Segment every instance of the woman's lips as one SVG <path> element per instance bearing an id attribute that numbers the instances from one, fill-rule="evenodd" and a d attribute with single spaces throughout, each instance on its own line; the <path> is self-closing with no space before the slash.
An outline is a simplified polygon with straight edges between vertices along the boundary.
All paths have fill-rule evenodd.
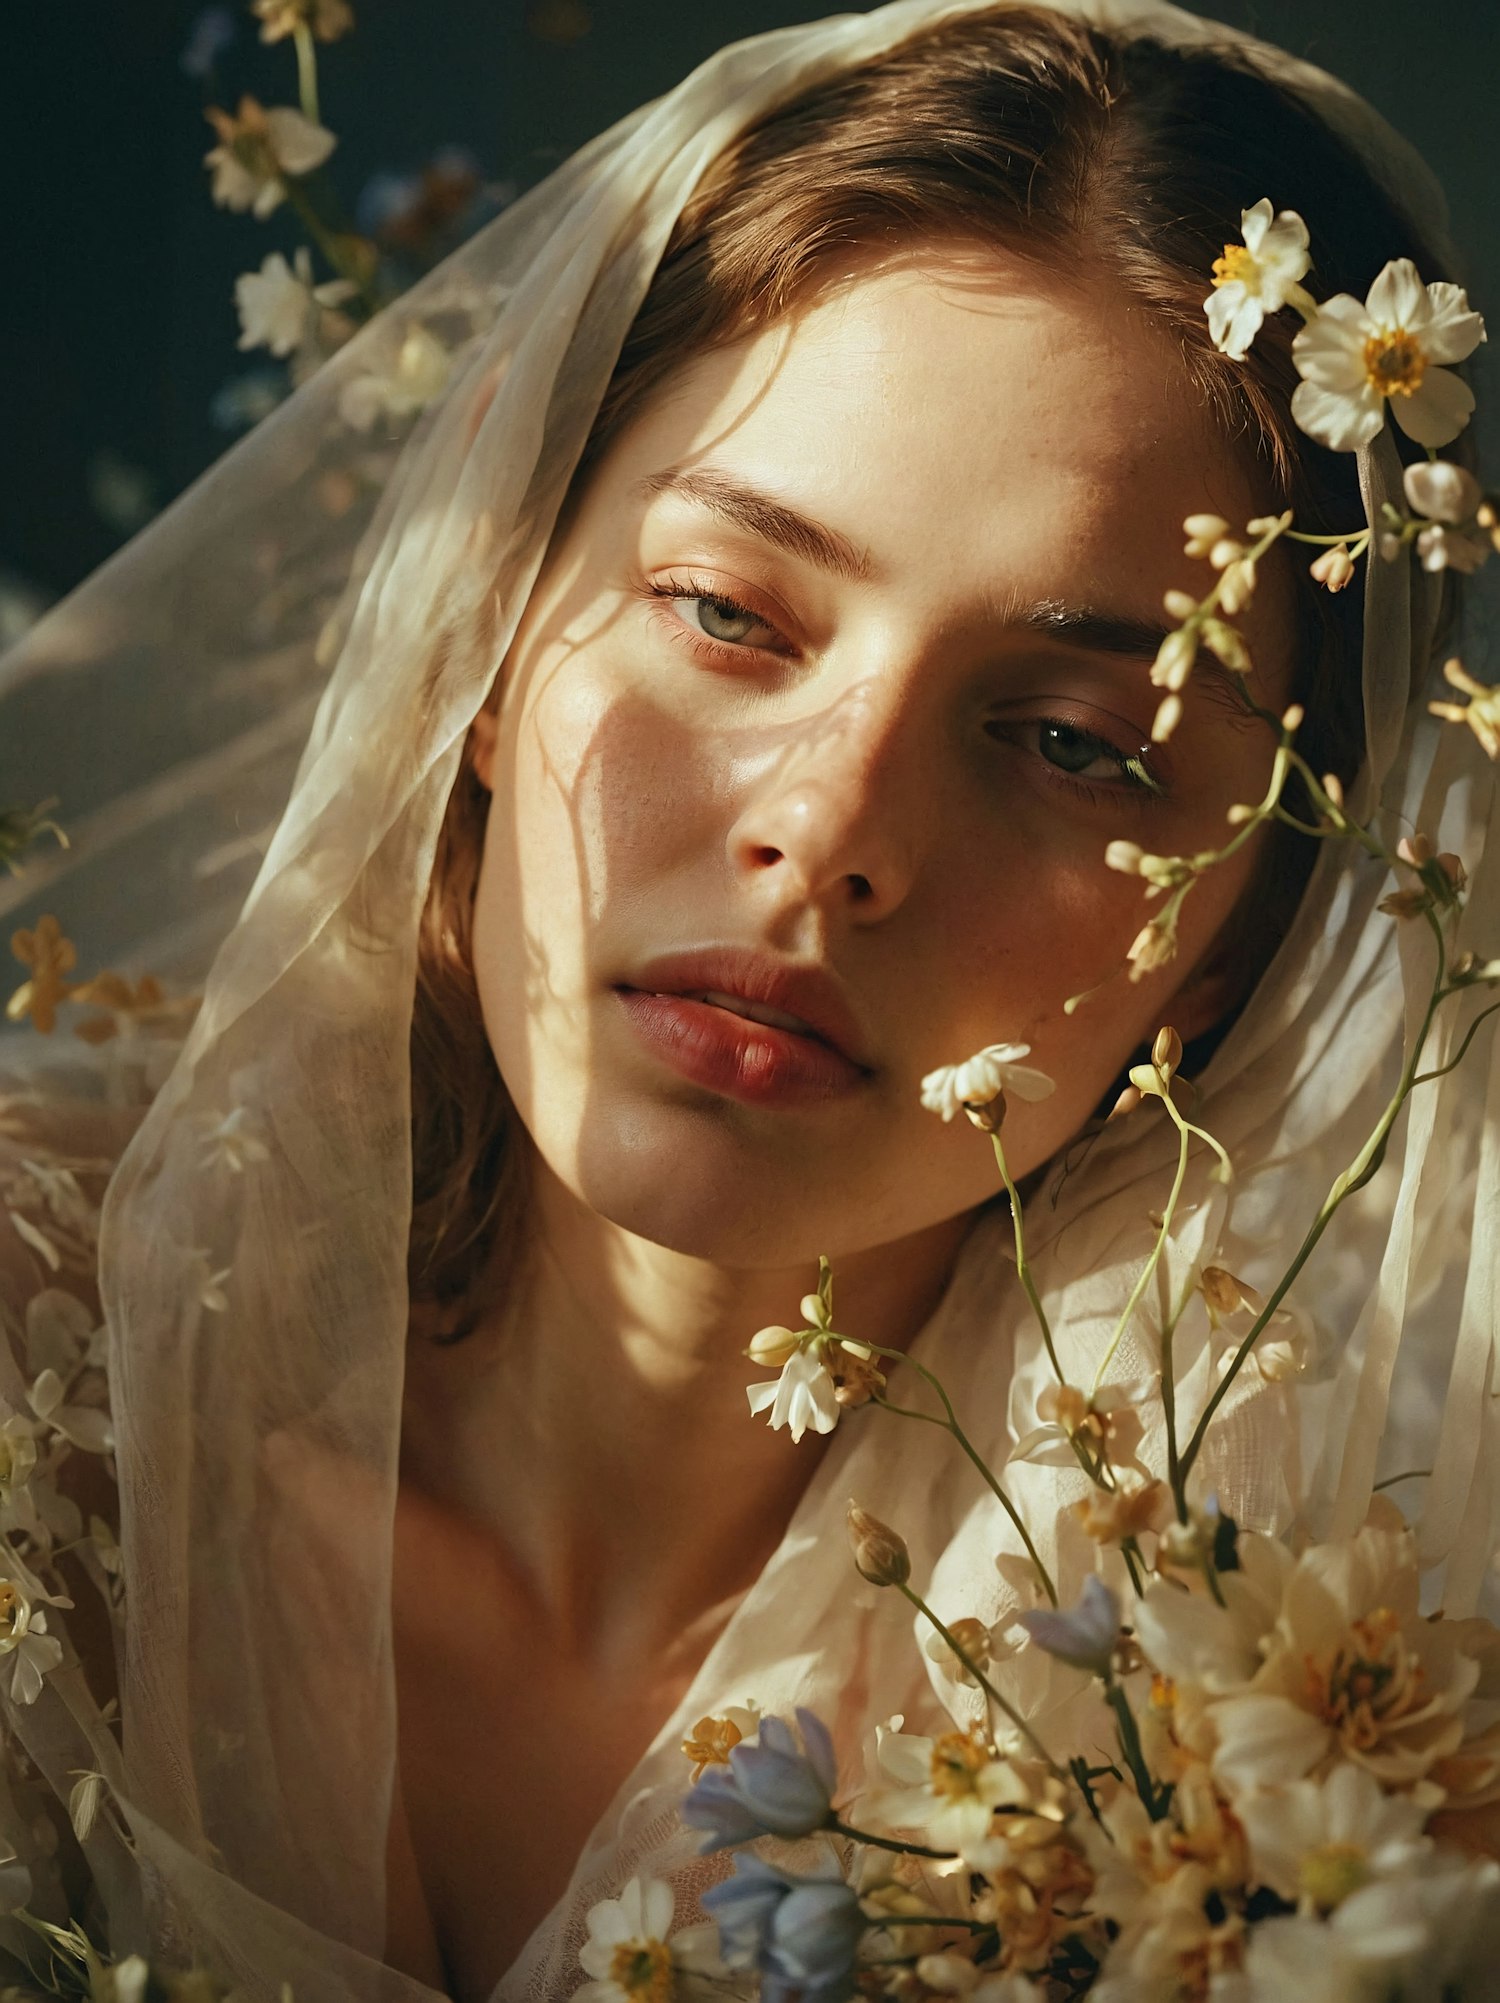
<path id="1" fill-rule="evenodd" d="M 656 992 L 621 986 L 614 990 L 636 1035 L 665 1065 L 692 1082 L 752 1105 L 789 1106 L 831 1099 L 857 1089 L 869 1073 L 817 1036 L 740 1015 L 727 1006 L 685 994 Z"/>

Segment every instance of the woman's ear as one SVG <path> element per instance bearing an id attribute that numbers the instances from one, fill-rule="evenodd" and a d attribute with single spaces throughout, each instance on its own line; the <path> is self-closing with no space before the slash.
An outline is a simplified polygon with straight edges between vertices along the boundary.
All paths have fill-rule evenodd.
<path id="1" fill-rule="evenodd" d="M 468 754 L 471 767 L 480 784 L 489 792 L 493 792 L 493 763 L 499 722 L 494 710 L 487 706 L 475 716 L 470 728 Z"/>

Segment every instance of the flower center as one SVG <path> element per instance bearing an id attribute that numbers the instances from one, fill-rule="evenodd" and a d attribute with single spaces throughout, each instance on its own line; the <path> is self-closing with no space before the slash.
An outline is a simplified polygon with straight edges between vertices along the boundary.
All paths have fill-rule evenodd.
<path id="1" fill-rule="evenodd" d="M 1236 282 L 1243 283 L 1249 290 L 1258 290 L 1258 273 L 1254 254 L 1243 244 L 1225 245 L 1222 256 L 1214 261 L 1212 281 L 1215 287 Z"/>
<path id="2" fill-rule="evenodd" d="M 1332 1842 L 1309 1851 L 1301 1862 L 1299 1884 L 1304 1895 L 1323 1912 L 1331 1911 L 1370 1880 L 1370 1872 L 1365 1851 L 1356 1843 Z"/>
<path id="3" fill-rule="evenodd" d="M 674 1995 L 674 1979 L 670 1949 L 659 1940 L 625 1942 L 616 1948 L 610 1965 L 610 1977 L 634 2003 L 671 2003 Z"/>
<path id="4" fill-rule="evenodd" d="M 1353 1750 L 1369 1750 L 1392 1732 L 1401 1730 L 1407 1719 L 1427 1702 L 1426 1677 L 1421 1663 L 1411 1657 L 1401 1633 L 1399 1617 L 1390 1609 L 1379 1608 L 1352 1624 L 1348 1639 L 1325 1666 L 1311 1658 L 1307 1660 L 1308 1693 L 1313 1707 Z"/>
<path id="5" fill-rule="evenodd" d="M 28 1610 L 26 1600 L 16 1585 L 7 1580 L 0 1580 L 0 1648 L 15 1642 L 26 1631 Z"/>
<path id="6" fill-rule="evenodd" d="M 1418 340 L 1402 328 L 1379 331 L 1367 339 L 1364 348 L 1364 359 L 1367 382 L 1379 395 L 1387 396 L 1400 395 L 1410 397 L 1420 388 L 1427 369 L 1427 357 Z"/>
<path id="7" fill-rule="evenodd" d="M 934 1792 L 950 1800 L 976 1793 L 975 1780 L 977 1775 L 989 1764 L 990 1755 L 982 1740 L 972 1733 L 951 1732 L 940 1736 L 934 1743 L 931 1758 L 931 1779 Z"/>

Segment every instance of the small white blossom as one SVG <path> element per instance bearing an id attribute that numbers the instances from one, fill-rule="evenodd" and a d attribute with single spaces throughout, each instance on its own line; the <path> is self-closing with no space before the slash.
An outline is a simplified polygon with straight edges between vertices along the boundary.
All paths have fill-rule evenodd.
<path id="1" fill-rule="evenodd" d="M 1420 444 L 1436 448 L 1450 442 L 1466 426 L 1475 404 L 1471 390 L 1444 365 L 1464 361 L 1485 338 L 1484 320 L 1470 309 L 1463 289 L 1448 283 L 1423 284 L 1409 259 L 1390 261 L 1375 280 L 1363 304 L 1343 293 L 1323 303 L 1313 320 L 1295 338 L 1292 357 L 1302 378 L 1291 401 L 1294 420 L 1311 436 L 1335 450 L 1353 450 L 1373 439 L 1384 425 L 1387 403 L 1400 429 Z"/>
<path id="2" fill-rule="evenodd" d="M 238 212 L 251 211 L 258 219 L 268 218 L 286 197 L 285 176 L 300 177 L 313 171 L 329 157 L 336 143 L 334 135 L 290 107 L 263 108 L 253 97 L 243 97 L 236 115 L 212 106 L 206 114 L 221 140 L 203 159 L 212 174 L 211 194 L 215 204 Z"/>
<path id="3" fill-rule="evenodd" d="M 746 1387 L 751 1414 L 758 1414 L 770 1407 L 769 1425 L 774 1429 L 787 1428 L 796 1443 L 809 1428 L 823 1435 L 834 1431 L 842 1408 L 837 1398 L 835 1382 L 822 1356 L 821 1345 L 811 1343 L 789 1356 L 777 1379 Z"/>
<path id="4" fill-rule="evenodd" d="M 339 399 L 340 417 L 354 430 L 369 431 L 381 418 L 398 421 L 415 415 L 438 397 L 447 385 L 451 365 L 449 353 L 441 341 L 420 323 L 412 323 L 394 340 L 376 334 L 372 365 L 346 382 Z"/>
<path id="5" fill-rule="evenodd" d="M 1029 1044 L 998 1044 L 988 1046 L 958 1065 L 940 1067 L 921 1079 L 921 1105 L 949 1122 L 968 1105 L 986 1106 L 1007 1091 L 1026 1101 L 1038 1102 L 1053 1093 L 1055 1082 L 1040 1071 L 1019 1063 L 1030 1051 Z"/>
<path id="6" fill-rule="evenodd" d="M 241 1105 L 222 1116 L 203 1115 L 199 1121 L 205 1135 L 198 1160 L 204 1169 L 222 1169 L 234 1174 L 242 1174 L 250 1166 L 269 1159 L 270 1149 L 263 1137 L 259 1121 L 248 1107 Z"/>
<path id="7" fill-rule="evenodd" d="M 1213 292 L 1204 304 L 1215 345 L 1234 360 L 1243 360 L 1267 313 L 1281 310 L 1298 291 L 1310 264 L 1308 231 L 1301 217 L 1291 210 L 1274 214 L 1268 198 L 1242 212 L 1242 245 L 1228 245 L 1214 265 Z"/>
<path id="8" fill-rule="evenodd" d="M 674 1911 L 672 1886 L 659 1879 L 634 1877 L 626 1884 L 618 1898 L 597 1902 L 587 1913 L 588 1938 L 578 1956 L 584 1972 L 594 1978 L 578 1990 L 573 2003 L 660 2003 L 660 1999 L 681 1998 L 687 1993 L 680 1977 L 718 1972 L 720 1966 L 714 1944 L 717 1929 L 711 1926 L 689 1928 L 669 1939 Z"/>
<path id="9" fill-rule="evenodd" d="M 1403 1795 L 1388 1795 L 1369 1773 L 1353 1763 L 1336 1765 L 1323 1779 L 1306 1779 L 1278 1788 L 1257 1790 L 1242 1797 L 1235 1808 L 1248 1839 L 1258 1880 L 1304 1911 L 1329 1912 L 1371 1881 L 1407 1873 L 1431 1848 L 1422 1835 L 1429 1808 Z"/>
<path id="10" fill-rule="evenodd" d="M 291 265 L 279 251 L 266 256 L 258 272 L 244 273 L 235 281 L 235 297 L 242 330 L 238 345 L 242 351 L 263 345 L 275 356 L 286 357 L 304 344 L 314 330 L 319 309 L 343 304 L 356 290 L 347 280 L 337 280 L 314 286 L 310 253 L 304 245 L 297 249 Z"/>
<path id="11" fill-rule="evenodd" d="M 41 1693 L 44 1677 L 63 1660 L 62 1642 L 48 1634 L 45 1610 L 34 1602 L 24 1587 L 11 1578 L 0 1578 L 0 1657 L 14 1656 L 10 1679 L 10 1694 L 15 1703 L 32 1704 Z"/>

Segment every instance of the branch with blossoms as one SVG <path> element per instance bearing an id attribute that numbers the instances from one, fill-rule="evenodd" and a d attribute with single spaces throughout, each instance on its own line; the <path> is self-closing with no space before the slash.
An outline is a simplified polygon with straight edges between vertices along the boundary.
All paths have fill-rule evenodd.
<path id="1" fill-rule="evenodd" d="M 1246 2003 L 1279 2003 L 1317 1972 L 1319 1996 L 1487 1995 L 1500 1943 L 1500 1864 L 1482 1855 L 1500 1806 L 1500 1631 L 1487 1621 L 1422 1620 L 1414 1536 L 1382 1496 L 1355 1537 L 1293 1554 L 1273 1538 L 1245 1533 L 1201 1489 L 1201 1454 L 1215 1418 L 1247 1365 L 1271 1382 L 1297 1376 L 1303 1361 L 1283 1303 L 1334 1216 L 1373 1176 L 1406 1099 L 1460 1064 L 1497 1000 L 1478 1012 L 1444 1062 L 1428 1055 L 1443 1009 L 1472 990 L 1500 987 L 1500 961 L 1456 948 L 1466 865 L 1415 830 L 1395 845 L 1351 814 L 1337 775 L 1317 772 L 1299 748 L 1300 706 L 1274 714 L 1252 699 L 1252 655 L 1238 623 L 1277 543 L 1307 545 L 1316 581 L 1343 590 L 1363 558 L 1472 571 L 1500 544 L 1496 506 L 1470 472 L 1436 457 L 1466 423 L 1473 397 L 1452 370 L 1485 336 L 1458 287 L 1422 284 L 1407 261 L 1387 265 L 1365 300 L 1313 298 L 1302 219 L 1259 202 L 1216 264 L 1205 312 L 1219 348 L 1243 360 L 1268 313 L 1297 312 L 1295 421 L 1336 451 L 1366 445 L 1389 416 L 1430 454 L 1404 476 L 1407 507 L 1340 534 L 1303 533 L 1290 509 L 1233 527 L 1207 513 L 1185 522 L 1185 554 L 1213 572 L 1207 589 L 1166 594 L 1173 626 L 1152 666 L 1158 743 L 1178 727 L 1184 690 L 1205 650 L 1220 661 L 1274 744 L 1263 796 L 1230 808 L 1226 840 L 1195 855 L 1155 855 L 1122 838 L 1108 844 L 1106 864 L 1141 881 L 1149 911 L 1120 969 L 1134 981 L 1174 959 L 1183 906 L 1198 884 L 1270 826 L 1353 846 L 1396 880 L 1380 911 L 1430 933 L 1434 973 L 1392 1097 L 1328 1191 L 1281 1276 L 1264 1296 L 1211 1259 L 1192 1264 L 1160 1302 L 1192 1156 L 1207 1153 L 1211 1180 L 1232 1181 L 1229 1153 L 1191 1113 L 1180 1037 L 1163 1026 L 1109 1117 L 1158 1112 L 1174 1130 L 1176 1162 L 1152 1243 L 1086 1384 L 1070 1383 L 1028 1254 L 1023 1209 L 1001 1138 L 1009 1099 L 1040 1100 L 1053 1089 L 1023 1044 L 999 1042 L 922 1080 L 922 1104 L 947 1122 L 962 1114 L 988 1137 L 1011 1214 L 1017 1279 L 1054 1378 L 1008 1460 L 1080 1469 L 1090 1489 L 1070 1514 L 1096 1547 L 1116 1551 L 1128 1602 L 1096 1571 L 1067 1608 L 1003 1475 L 983 1461 L 936 1372 L 835 1326 L 830 1263 L 801 1304 L 802 1326 L 760 1330 L 746 1355 L 780 1375 L 748 1388 L 749 1408 L 799 1438 L 875 1412 L 944 1430 L 1011 1521 L 1043 1604 L 992 1628 L 971 1615 L 942 1619 L 913 1584 L 913 1561 L 899 1531 L 852 1503 L 848 1527 L 857 1573 L 919 1614 L 957 1725 L 930 1738 L 882 1727 L 873 1790 L 837 1803 L 832 1741 L 815 1715 L 704 1717 L 685 1746 L 696 1775 L 682 1812 L 707 1854 L 734 1851 L 732 1875 L 702 1898 L 720 1933 L 709 1979 L 699 1936 L 632 1937 L 588 1996 L 601 2003 L 653 1994 L 622 1971 L 670 1968 L 682 1994 L 704 1980 L 761 1997 L 968 1997 L 991 2003 L 1232 1993 Z M 1500 691 L 1484 688 L 1455 659 L 1443 671 L 1455 697 L 1429 706 L 1500 756 Z M 1221 1356 L 1215 1382 L 1186 1424 L 1173 1350 L 1189 1314 L 1204 1317 Z M 1016 1665 L 1025 1650 L 1049 1658 L 1069 1697 L 1070 1745 L 1052 1745 Z M 1115 1383 L 1112 1366 L 1152 1297 L 1155 1380 Z M 646 1899 L 666 1891 L 636 1884 L 589 1919 L 611 1941 Z M 1162 1411 L 1165 1470 L 1142 1461 L 1147 1404 Z M 826 1847 L 811 1873 L 779 1846 L 813 1839 Z M 898 1403 L 886 1380 L 902 1367 L 921 1389 Z"/>

